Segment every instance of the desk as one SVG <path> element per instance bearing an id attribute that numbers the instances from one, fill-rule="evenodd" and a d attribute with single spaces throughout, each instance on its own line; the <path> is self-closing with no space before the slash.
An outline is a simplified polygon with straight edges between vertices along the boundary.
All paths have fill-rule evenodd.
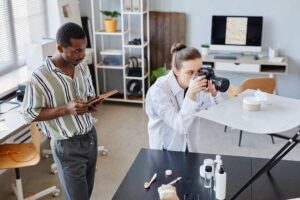
<path id="1" fill-rule="evenodd" d="M 0 76 L 1 87 L 0 88 L 0 98 L 1 98 L 17 90 L 18 88 L 18 84 L 20 84 L 25 83 L 28 79 L 28 74 L 27 67 L 22 67 L 9 73 L 4 75 Z"/>
<path id="2" fill-rule="evenodd" d="M 261 134 L 271 134 L 276 137 L 283 138 L 288 140 L 286 144 L 261 168 L 257 172 L 237 193 L 232 199 L 236 199 L 245 189 L 266 172 L 268 172 L 281 161 L 283 157 L 299 143 L 298 137 L 300 136 L 300 130 L 291 138 L 283 136 L 278 133 L 292 129 L 296 127 L 300 124 L 300 100 L 292 99 L 271 94 L 267 94 L 269 103 L 258 112 L 248 111 L 242 109 L 243 96 L 253 96 L 254 90 L 247 90 L 242 93 L 234 97 L 228 99 L 215 106 L 211 107 L 206 110 L 201 111 L 196 114 L 196 116 L 203 118 L 225 125 L 249 132 Z"/>
<path id="3" fill-rule="evenodd" d="M 215 199 L 213 191 L 203 188 L 203 180 L 199 174 L 199 167 L 205 158 L 213 158 L 216 156 L 210 154 L 188 153 L 146 149 L 142 149 L 139 153 L 116 192 L 112 199 L 115 200 L 128 200 L 137 199 L 150 200 L 159 199 L 157 188 L 163 184 L 175 179 L 178 175 L 184 178 L 175 185 L 179 198 L 184 200 L 184 194 L 199 194 L 200 199 L 210 200 Z M 238 199 L 243 200 L 268 200 L 285 199 L 300 196 L 299 186 L 300 182 L 300 172 L 294 177 L 294 173 L 298 172 L 300 167 L 300 163 L 293 161 L 283 161 L 272 170 L 271 176 L 264 175 L 261 179 L 250 186 L 240 195 Z M 246 180 L 253 176 L 253 171 L 267 161 L 265 159 L 231 156 L 222 156 L 224 167 L 227 173 L 227 199 L 231 198 L 234 194 Z M 144 182 L 150 179 L 156 171 L 158 175 L 157 179 L 151 186 L 150 190 L 145 190 L 143 187 Z M 172 169 L 173 173 L 172 177 L 165 177 L 163 172 L 167 169 Z M 282 173 L 284 169 L 286 173 Z M 287 184 L 292 182 L 294 184 Z"/>
<path id="4" fill-rule="evenodd" d="M 139 153 L 121 184 L 112 199 L 115 200 L 130 200 L 137 199 L 150 200 L 159 199 L 157 188 L 163 184 L 169 183 L 177 177 L 182 175 L 183 179 L 175 184 L 178 195 L 181 200 L 184 200 L 184 194 L 189 193 L 199 194 L 200 198 L 205 200 L 214 199 L 214 192 L 204 188 L 203 181 L 199 174 L 199 168 L 205 158 L 213 158 L 214 160 L 215 155 L 192 153 L 188 153 L 157 150 L 142 149 Z M 240 185 L 251 177 L 251 159 L 249 158 L 226 156 L 222 156 L 224 166 L 227 173 L 231 175 L 228 176 L 227 195 L 231 196 L 239 189 Z M 150 190 L 145 190 L 143 185 L 145 181 L 150 180 L 152 176 L 157 171 L 157 179 L 151 186 Z M 245 192 L 241 195 L 242 199 L 249 200 L 251 199 L 251 191 L 249 187 Z M 164 173 L 166 169 L 172 169 L 173 173 L 172 177 L 165 177 Z"/>
<path id="5" fill-rule="evenodd" d="M 250 73 L 267 74 L 272 77 L 276 74 L 279 75 L 284 75 L 287 73 L 288 63 L 288 58 L 285 56 L 282 62 L 272 62 L 267 59 L 269 58 L 266 58 L 255 60 L 253 55 L 238 55 L 236 60 L 220 59 L 215 59 L 214 56 L 218 54 L 209 54 L 207 55 L 202 57 L 203 64 L 212 66 L 216 71 L 238 72 L 239 73 Z"/>
<path id="6" fill-rule="evenodd" d="M 21 131 L 26 128 L 28 128 L 29 131 L 29 126 L 23 117 L 23 116 L 19 111 L 21 107 L 19 107 L 6 113 L 2 115 L 0 115 L 1 119 L 3 118 L 5 119 L 5 123 L 8 128 L 8 130 L 4 131 L 0 131 L 0 143 L 4 142 L 15 134 Z"/>

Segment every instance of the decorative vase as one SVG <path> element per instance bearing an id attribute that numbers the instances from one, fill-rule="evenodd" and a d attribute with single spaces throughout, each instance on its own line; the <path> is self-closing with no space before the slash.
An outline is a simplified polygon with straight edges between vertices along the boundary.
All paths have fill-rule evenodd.
<path id="1" fill-rule="evenodd" d="M 204 56 L 208 55 L 209 51 L 209 48 L 207 47 L 201 47 L 201 52 L 202 56 Z"/>
<path id="2" fill-rule="evenodd" d="M 116 19 L 105 19 L 104 22 L 105 31 L 108 32 L 117 32 L 117 26 L 118 20 Z"/>

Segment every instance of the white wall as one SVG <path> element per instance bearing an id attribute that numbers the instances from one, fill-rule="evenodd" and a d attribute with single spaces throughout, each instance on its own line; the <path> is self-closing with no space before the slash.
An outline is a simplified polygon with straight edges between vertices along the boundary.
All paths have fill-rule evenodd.
<path id="1" fill-rule="evenodd" d="M 262 45 L 265 51 L 270 45 L 280 49 L 280 53 L 289 57 L 289 64 L 288 75 L 284 76 L 277 76 L 277 91 L 279 95 L 300 99 L 300 28 L 299 24 L 300 14 L 299 10 L 300 6 L 300 0 L 224 0 L 211 0 L 207 1 L 201 0 L 151 0 L 151 10 L 162 11 L 170 11 L 185 12 L 187 15 L 187 44 L 199 48 L 201 43 L 210 43 L 211 25 L 211 15 L 247 15 L 262 16 L 264 17 L 263 28 L 263 34 Z M 233 84 L 241 81 L 248 76 L 242 75 L 236 76 L 231 76 Z"/>
<path id="2" fill-rule="evenodd" d="M 172 11 L 183 12 L 187 14 L 187 44 L 199 48 L 201 43 L 210 43 L 211 25 L 211 15 L 250 15 L 262 16 L 264 17 L 263 32 L 263 37 L 262 46 L 265 51 L 270 45 L 279 48 L 282 55 L 287 55 L 289 58 L 289 62 L 288 75 L 283 75 L 277 76 L 277 91 L 279 95 L 300 99 L 300 28 L 299 24 L 300 14 L 299 10 L 300 6 L 300 0 L 150 0 L 150 10 L 161 11 Z M 80 9 L 82 15 L 86 15 L 90 17 L 90 0 L 80 0 Z M 230 78 L 233 84 L 240 84 L 247 76 L 243 74 L 223 74 Z M 109 0 L 118 2 L 120 0 Z"/>

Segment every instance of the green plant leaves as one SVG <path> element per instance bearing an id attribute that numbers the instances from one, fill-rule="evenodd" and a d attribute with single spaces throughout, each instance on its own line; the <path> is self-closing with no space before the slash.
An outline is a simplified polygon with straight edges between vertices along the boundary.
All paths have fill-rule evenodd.
<path id="1" fill-rule="evenodd" d="M 154 70 L 151 70 L 150 77 L 150 81 L 153 82 L 158 78 L 167 74 L 169 71 L 170 70 L 166 69 L 166 67 L 160 67 Z"/>
<path id="2" fill-rule="evenodd" d="M 121 15 L 119 12 L 115 11 L 106 11 L 100 10 L 101 13 L 106 16 L 112 18 L 116 18 Z"/>
<path id="3" fill-rule="evenodd" d="M 111 16 L 112 18 L 116 18 L 121 15 L 119 12 L 115 11 L 113 11 Z"/>

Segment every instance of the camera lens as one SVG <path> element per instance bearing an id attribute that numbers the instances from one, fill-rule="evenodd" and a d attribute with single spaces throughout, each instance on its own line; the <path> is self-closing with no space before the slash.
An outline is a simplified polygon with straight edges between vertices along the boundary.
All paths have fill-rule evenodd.
<path id="1" fill-rule="evenodd" d="M 230 83 L 228 79 L 221 77 L 215 77 L 213 80 L 213 84 L 217 87 L 215 88 L 221 92 L 226 92 L 228 90 Z"/>

